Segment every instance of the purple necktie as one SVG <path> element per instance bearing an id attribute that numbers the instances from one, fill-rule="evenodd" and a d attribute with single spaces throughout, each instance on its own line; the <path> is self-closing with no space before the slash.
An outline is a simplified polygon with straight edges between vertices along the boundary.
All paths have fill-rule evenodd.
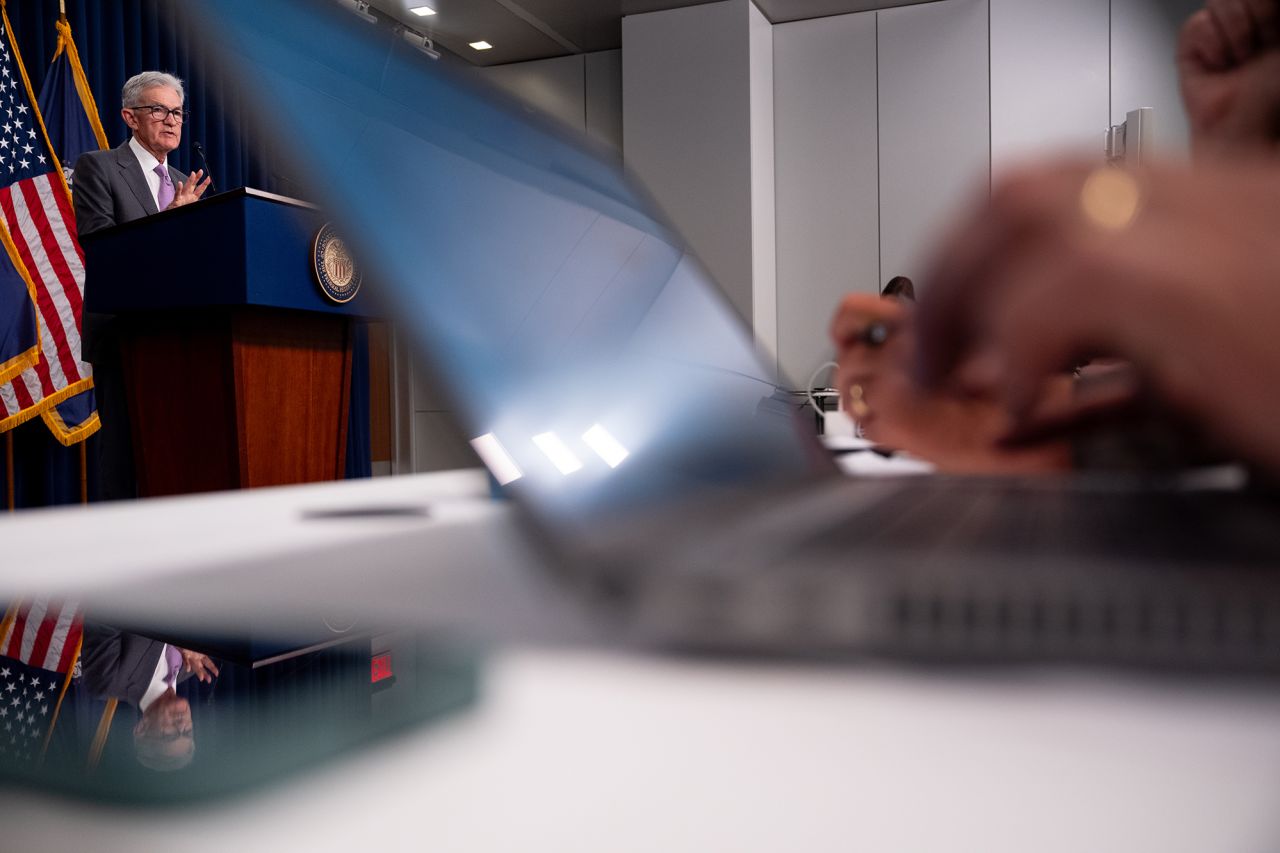
<path id="1" fill-rule="evenodd" d="M 158 209 L 162 211 L 166 209 L 173 201 L 175 194 L 175 190 L 165 164 L 158 164 L 154 170 L 160 178 L 160 184 L 157 195 L 157 201 Z"/>
<path id="2" fill-rule="evenodd" d="M 171 686 L 176 685 L 182 666 L 182 657 L 180 651 L 175 647 L 171 645 L 165 645 L 166 660 L 168 671 L 165 681 Z M 170 197 L 172 197 L 172 190 L 170 190 Z"/>

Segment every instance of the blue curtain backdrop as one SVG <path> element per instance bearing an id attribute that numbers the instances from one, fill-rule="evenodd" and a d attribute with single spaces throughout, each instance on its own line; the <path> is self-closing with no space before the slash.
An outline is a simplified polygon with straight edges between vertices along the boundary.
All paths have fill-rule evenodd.
<path id="1" fill-rule="evenodd" d="M 171 14 L 168 0 L 66 0 L 66 14 L 111 147 L 124 142 L 129 135 L 120 113 L 120 89 L 126 78 L 145 70 L 168 71 L 183 80 L 189 117 L 179 148 L 171 155 L 173 164 L 185 173 L 202 167 L 191 143 L 201 142 L 218 190 L 247 186 L 288 195 L 300 195 L 298 187 L 277 174 L 272 162 L 283 162 L 265 137 L 248 125 L 239 93 L 207 70 L 188 30 Z M 65 449 L 49 436 L 47 429 L 38 419 L 15 429 L 16 507 L 28 507 L 79 502 L 78 448 Z M 7 0 L 6 10 L 34 91 L 39 92 L 56 47 L 55 23 L 59 14 L 59 0 Z M 346 467 L 348 478 L 370 476 L 367 338 L 361 329 L 356 338 Z M 95 498 L 97 485 L 91 478 L 89 485 L 91 499 Z M 0 453 L 0 479 L 5 475 L 4 456 Z"/>
<path id="2" fill-rule="evenodd" d="M 66 0 L 67 17 L 111 147 L 127 140 L 127 129 L 120 115 L 120 87 L 128 77 L 145 70 L 166 70 L 184 80 L 189 117 L 181 144 L 173 156 L 176 167 L 188 172 L 201 166 L 191 144 L 196 140 L 203 144 L 218 189 L 246 186 L 284 193 L 283 180 L 273 175 L 271 150 L 243 124 L 242 103 L 238 93 L 205 71 L 205 63 L 196 53 L 190 34 L 172 19 L 166 0 Z M 58 0 L 7 0 L 7 12 L 33 86 L 38 91 L 56 47 L 55 23 L 59 9 Z"/>

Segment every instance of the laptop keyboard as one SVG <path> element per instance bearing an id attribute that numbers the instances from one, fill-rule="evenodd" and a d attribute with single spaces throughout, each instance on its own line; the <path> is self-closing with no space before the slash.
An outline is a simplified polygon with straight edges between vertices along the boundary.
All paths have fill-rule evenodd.
<path id="1" fill-rule="evenodd" d="M 1270 496 L 1246 493 L 1143 490 L 1097 482 L 1041 483 L 924 478 L 873 489 L 874 499 L 856 483 L 826 491 L 817 505 L 838 507 L 844 497 L 851 511 L 823 513 L 801 505 L 786 525 L 787 509 L 774 508 L 760 525 L 744 515 L 736 547 L 709 547 L 699 554 L 693 571 L 659 572 L 646 586 L 637 614 L 648 635 L 679 645 L 720 650 L 964 661 L 1062 661 L 1218 670 L 1280 671 L 1280 505 Z"/>

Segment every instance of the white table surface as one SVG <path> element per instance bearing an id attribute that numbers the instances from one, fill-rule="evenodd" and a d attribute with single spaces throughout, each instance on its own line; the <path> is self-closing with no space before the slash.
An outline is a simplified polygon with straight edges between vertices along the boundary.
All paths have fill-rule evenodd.
<path id="1" fill-rule="evenodd" d="M 55 587 L 95 584 L 104 578 L 116 581 L 194 571 L 201 567 L 358 541 L 373 541 L 385 535 L 423 527 L 422 519 L 411 516 L 367 517 L 354 522 L 319 523 L 307 517 L 307 512 L 391 506 L 428 508 L 434 525 L 470 519 L 492 508 L 485 474 L 472 469 L 404 477 L 391 477 L 86 505 L 80 505 L 0 513 L 0 534 L 6 539 L 5 558 L 7 570 L 0 575 L 0 594 L 7 594 L 31 579 Z"/>
<path id="2" fill-rule="evenodd" d="M 109 808 L 17 789 L 0 789 L 0 850 L 390 850 L 495 851 L 1059 850 L 1258 851 L 1280 848 L 1280 691 L 1227 683 L 1057 672 L 926 673 L 873 666 L 824 666 L 698 661 L 511 641 L 487 660 L 484 699 L 473 710 L 321 766 L 302 777 L 235 798 L 164 811 Z M 48 580 L 53 586 L 131 584 L 260 566 L 270 575 L 294 551 L 314 557 L 318 535 L 328 552 L 360 545 L 375 570 L 384 541 L 415 549 L 425 591 L 436 572 L 447 586 L 458 559 L 497 540 L 507 543 L 485 558 L 519 560 L 519 546 L 474 471 L 441 475 L 19 514 L 0 526 L 23 563 L 0 579 L 6 593 Z M 416 501 L 430 503 L 431 519 L 366 519 L 317 532 L 299 509 Z M 134 538 L 149 527 L 155 535 L 141 554 Z M 485 573 L 486 560 L 476 559 L 469 571 Z M 432 549 L 434 530 L 447 545 Z M 45 553 L 39 541 L 63 545 Z"/>

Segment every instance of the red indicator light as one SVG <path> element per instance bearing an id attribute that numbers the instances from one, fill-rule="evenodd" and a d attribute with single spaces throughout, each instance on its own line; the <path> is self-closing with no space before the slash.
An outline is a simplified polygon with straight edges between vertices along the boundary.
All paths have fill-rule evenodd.
<path id="1" fill-rule="evenodd" d="M 390 652 L 374 655 L 371 660 L 371 683 L 377 683 L 393 677 L 391 654 Z"/>

